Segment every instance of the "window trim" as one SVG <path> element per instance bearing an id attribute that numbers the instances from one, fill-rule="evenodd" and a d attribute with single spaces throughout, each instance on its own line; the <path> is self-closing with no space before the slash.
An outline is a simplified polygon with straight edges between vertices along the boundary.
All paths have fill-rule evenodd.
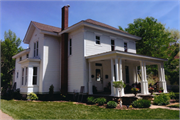
<path id="1" fill-rule="evenodd" d="M 101 36 L 99 35 L 95 35 L 95 44 L 97 45 L 101 45 Z M 99 37 L 99 40 L 96 38 Z M 100 43 L 97 43 L 98 42 Z"/>

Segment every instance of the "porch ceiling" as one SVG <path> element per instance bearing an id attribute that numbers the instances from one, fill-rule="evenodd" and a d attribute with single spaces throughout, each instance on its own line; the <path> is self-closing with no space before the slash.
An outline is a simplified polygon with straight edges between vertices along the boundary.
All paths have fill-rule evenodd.
<path id="1" fill-rule="evenodd" d="M 114 51 L 106 52 L 99 54 L 88 56 L 85 58 L 90 62 L 102 60 L 105 60 L 113 58 L 118 58 L 134 61 L 145 61 L 149 63 L 150 64 L 159 63 L 161 63 L 168 60 L 166 59 L 159 58 L 148 56 L 143 55 L 132 53 L 127 52 L 116 50 Z"/>

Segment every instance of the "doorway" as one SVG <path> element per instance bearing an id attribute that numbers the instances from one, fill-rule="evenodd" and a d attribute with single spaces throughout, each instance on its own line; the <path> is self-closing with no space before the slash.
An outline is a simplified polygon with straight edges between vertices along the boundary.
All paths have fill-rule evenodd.
<path id="1" fill-rule="evenodd" d="M 95 69 L 95 87 L 97 88 L 97 92 L 103 92 L 103 75 L 102 66 L 96 66 Z"/>

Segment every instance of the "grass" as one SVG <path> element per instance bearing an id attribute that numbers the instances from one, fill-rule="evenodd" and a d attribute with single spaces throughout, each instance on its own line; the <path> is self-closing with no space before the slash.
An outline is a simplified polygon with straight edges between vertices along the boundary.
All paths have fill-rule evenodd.
<path id="1" fill-rule="evenodd" d="M 15 119 L 179 119 L 179 111 L 170 110 L 164 109 L 151 109 L 131 110 L 123 110 L 111 109 L 101 108 L 98 106 L 92 105 L 94 106 L 87 106 L 80 104 L 73 104 L 73 102 L 35 102 L 7 100 L 1 99 L 1 109 L 4 113 L 8 114 L 14 118 Z"/>
<path id="2" fill-rule="evenodd" d="M 180 108 L 179 104 L 175 104 L 177 105 L 171 105 L 167 107 L 177 108 Z"/>

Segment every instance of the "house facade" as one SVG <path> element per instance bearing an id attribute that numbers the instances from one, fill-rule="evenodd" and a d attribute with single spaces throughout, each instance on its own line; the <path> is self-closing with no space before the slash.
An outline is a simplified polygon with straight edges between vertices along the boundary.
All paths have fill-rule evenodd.
<path id="1" fill-rule="evenodd" d="M 25 36 L 23 43 L 29 44 L 29 48 L 13 56 L 15 60 L 16 58 L 15 75 L 16 88 L 20 88 L 20 92 L 23 94 L 33 92 L 41 94 L 45 94 L 49 92 L 49 88 L 52 84 L 54 87 L 54 91 L 57 92 L 61 91 L 64 94 L 69 94 L 80 91 L 80 87 L 84 85 L 84 93 L 92 95 L 95 88 L 97 92 L 103 92 L 109 88 L 111 96 L 123 96 L 125 94 L 123 89 L 120 94 L 113 86 L 113 81 L 118 81 L 122 80 L 125 84 L 131 85 L 134 83 L 141 83 L 141 93 L 145 95 L 149 94 L 148 89 L 148 85 L 146 71 L 146 65 L 158 65 L 159 86 L 164 88 L 164 93 L 167 92 L 163 62 L 168 60 L 165 59 L 157 58 L 136 54 L 136 41 L 142 40 L 141 38 L 130 34 L 105 24 L 89 19 L 81 21 L 69 27 L 68 26 L 68 6 L 64 6 L 62 9 L 62 24 L 61 28 L 51 26 L 32 21 L 31 22 Z M 138 81 L 137 70 L 138 65 L 141 69 L 141 81 Z"/>

